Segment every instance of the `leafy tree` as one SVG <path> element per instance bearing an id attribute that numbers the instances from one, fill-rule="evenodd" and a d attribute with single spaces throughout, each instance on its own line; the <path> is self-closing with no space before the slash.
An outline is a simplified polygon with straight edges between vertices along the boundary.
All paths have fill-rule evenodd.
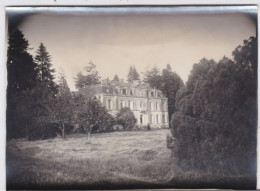
<path id="1" fill-rule="evenodd" d="M 58 126 L 62 134 L 62 136 L 65 140 L 66 135 L 65 134 L 66 127 L 72 125 L 74 117 L 73 113 L 74 111 L 72 99 L 66 80 L 66 75 L 62 72 L 61 71 L 59 78 L 59 84 L 58 82 L 59 90 L 58 95 L 54 98 L 49 99 L 49 114 L 51 122 L 54 123 L 58 124 Z"/>
<path id="2" fill-rule="evenodd" d="M 80 126 L 82 126 L 86 133 L 88 133 L 88 137 L 90 138 L 90 136 L 93 130 L 97 132 L 107 131 L 112 130 L 112 126 L 114 125 L 114 121 L 113 117 L 109 114 L 105 107 L 95 98 L 89 98 L 84 101 L 84 102 L 85 103 L 81 105 L 81 109 L 77 111 L 77 120 Z M 83 102 L 82 98 L 77 100 L 80 102 Z"/>
<path id="3" fill-rule="evenodd" d="M 84 68 L 86 73 L 88 74 L 84 75 L 80 72 L 78 73 L 76 78 L 75 79 L 75 84 L 77 89 L 83 88 L 84 86 L 88 86 L 95 85 L 100 83 L 100 77 L 97 70 L 96 71 L 96 66 L 93 62 L 89 62 L 87 66 Z"/>
<path id="4" fill-rule="evenodd" d="M 162 79 L 160 70 L 159 69 L 157 66 L 155 66 L 150 70 L 146 71 L 144 74 L 144 82 L 146 83 L 148 83 L 152 86 L 150 87 L 154 87 L 161 90 Z"/>
<path id="5" fill-rule="evenodd" d="M 179 75 L 174 72 L 173 73 L 169 64 L 168 63 L 166 67 L 161 73 L 159 69 L 155 66 L 150 70 L 145 72 L 145 76 L 144 81 L 154 87 L 162 91 L 162 92 L 168 99 L 168 107 L 169 117 L 173 116 L 172 115 L 176 110 L 175 105 L 176 99 L 176 95 L 179 89 L 184 86 L 184 84 L 182 80 L 179 76 Z"/>
<path id="6" fill-rule="evenodd" d="M 131 130 L 136 124 L 137 120 L 134 115 L 134 113 L 129 109 L 131 108 L 125 107 L 123 108 L 121 108 L 118 113 L 116 117 L 117 124 L 122 125 L 124 128 L 124 130 Z"/>
<path id="7" fill-rule="evenodd" d="M 55 70 L 50 68 L 52 67 L 51 61 L 51 57 L 45 46 L 44 46 L 42 42 L 36 52 L 35 61 L 37 65 L 38 79 L 41 83 L 42 86 L 46 86 L 48 89 L 50 93 L 57 93 L 58 90 L 56 89 L 58 88 L 54 81 L 54 74 Z"/>
<path id="8" fill-rule="evenodd" d="M 139 74 L 134 66 L 130 66 L 130 68 L 128 74 L 128 82 L 131 83 L 135 80 L 139 80 L 140 78 L 139 79 Z"/>
<path id="9" fill-rule="evenodd" d="M 159 87 L 159 88 L 168 99 L 168 107 L 169 117 L 173 116 L 172 115 L 176 110 L 175 106 L 176 100 L 176 95 L 179 89 L 185 85 L 179 75 L 174 72 L 171 71 L 170 64 L 169 66 L 168 64 L 166 69 L 163 69 L 161 77 L 161 87 Z"/>

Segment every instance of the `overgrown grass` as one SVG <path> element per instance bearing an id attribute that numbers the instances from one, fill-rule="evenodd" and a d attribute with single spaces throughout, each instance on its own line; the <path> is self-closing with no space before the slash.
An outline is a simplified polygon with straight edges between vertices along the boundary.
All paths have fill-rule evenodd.
<path id="1" fill-rule="evenodd" d="M 120 132 L 97 134 L 92 135 L 91 142 L 83 135 L 74 135 L 68 136 L 66 140 L 59 138 L 41 141 L 35 141 L 29 142 L 25 140 L 17 140 L 8 142 L 7 147 L 7 174 L 8 186 L 10 189 L 23 188 L 81 188 L 89 189 L 116 188 L 156 188 L 166 184 L 168 180 L 170 169 L 170 150 L 166 148 L 166 135 L 170 130 L 158 130 L 154 131 Z"/>
<path id="2" fill-rule="evenodd" d="M 68 136 L 66 140 L 58 138 L 41 141 L 36 141 L 16 140 L 8 142 L 7 147 L 7 182 L 8 189 L 108 189 L 121 189 L 174 188 L 220 188 L 253 189 L 255 184 L 254 179 L 251 175 L 238 175 L 234 177 L 228 177 L 218 173 L 212 174 L 202 171 L 196 171 L 192 170 L 184 172 L 172 162 L 171 151 L 166 148 L 166 136 L 169 130 L 155 130 L 149 131 L 115 132 L 111 133 L 97 134 L 93 135 L 90 143 L 85 134 L 73 134 Z"/>

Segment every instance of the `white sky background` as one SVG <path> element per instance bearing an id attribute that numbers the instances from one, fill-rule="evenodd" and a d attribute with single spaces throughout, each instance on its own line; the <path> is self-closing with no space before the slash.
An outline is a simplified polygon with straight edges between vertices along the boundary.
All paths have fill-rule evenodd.
<path id="1" fill-rule="evenodd" d="M 138 8 L 67 8 L 64 10 L 57 8 L 47 8 L 43 11 L 34 10 L 33 14 L 29 15 L 19 26 L 33 48 L 32 52 L 35 52 L 41 42 L 44 43 L 52 57 L 52 63 L 57 72 L 61 66 L 66 74 L 68 83 L 72 91 L 75 90 L 74 81 L 73 77 L 86 66 L 91 59 L 97 66 L 97 69 L 102 78 L 109 77 L 111 80 L 116 73 L 121 78 L 126 79 L 130 65 L 134 65 L 140 73 L 156 65 L 161 69 L 165 68 L 166 64 L 170 64 L 173 70 L 186 82 L 193 64 L 198 62 L 203 57 L 210 59 L 218 60 L 225 56 L 232 58 L 232 52 L 243 40 L 256 35 L 256 26 L 249 14 L 224 12 L 220 9 L 214 12 L 201 8 L 197 12 L 191 9 L 175 8 Z M 31 9 L 21 10 L 23 8 L 11 8 L 12 13 L 16 10 L 20 10 L 24 13 Z"/>

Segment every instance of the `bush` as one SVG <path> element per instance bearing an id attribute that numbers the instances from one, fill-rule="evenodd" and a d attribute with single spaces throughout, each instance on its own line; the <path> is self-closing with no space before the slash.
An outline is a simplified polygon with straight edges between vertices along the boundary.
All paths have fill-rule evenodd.
<path id="1" fill-rule="evenodd" d="M 128 108 L 125 107 L 125 108 L 120 109 L 119 113 L 117 114 L 116 119 L 118 125 L 122 125 L 124 129 L 128 131 L 133 129 L 134 128 L 137 121 L 137 120 L 134 115 L 132 111 Z"/>
<path id="2" fill-rule="evenodd" d="M 42 126 L 35 126 L 31 128 L 28 134 L 28 140 L 32 141 L 35 140 L 43 140 L 47 139 L 54 138 L 59 134 L 61 133 L 60 130 L 58 126 L 58 124 L 46 124 Z"/>

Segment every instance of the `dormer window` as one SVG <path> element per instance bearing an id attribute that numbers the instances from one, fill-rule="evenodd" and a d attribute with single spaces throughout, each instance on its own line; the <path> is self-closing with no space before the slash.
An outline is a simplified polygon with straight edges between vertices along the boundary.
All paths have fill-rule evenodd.
<path id="1" fill-rule="evenodd" d="M 152 90 L 151 95 L 151 97 L 154 97 L 154 92 Z"/>

